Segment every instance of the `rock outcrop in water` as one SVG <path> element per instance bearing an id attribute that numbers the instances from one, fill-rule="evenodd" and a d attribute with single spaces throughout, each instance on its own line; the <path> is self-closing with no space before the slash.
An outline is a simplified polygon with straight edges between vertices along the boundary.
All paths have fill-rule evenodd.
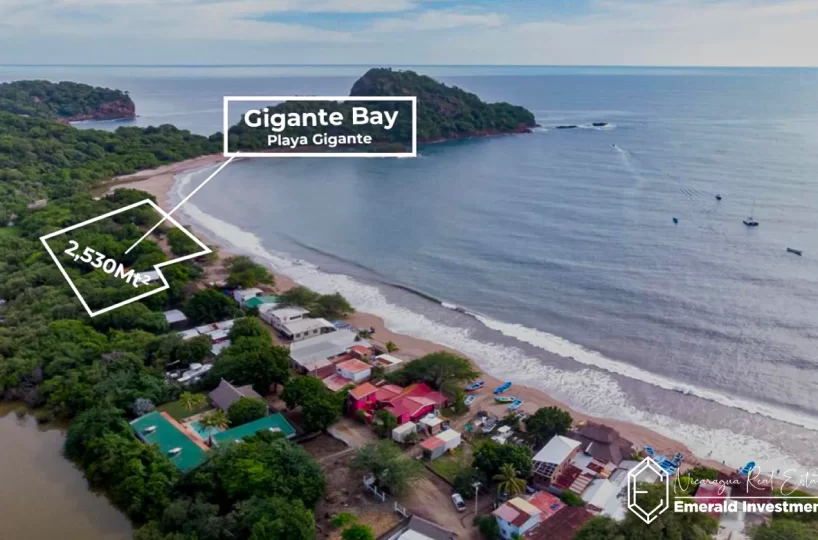
<path id="1" fill-rule="evenodd" d="M 89 120 L 105 120 L 135 118 L 135 104 L 126 92 L 71 82 L 54 83 L 42 80 L 26 80 L 0 84 L 0 110 L 24 116 L 66 122 Z"/>

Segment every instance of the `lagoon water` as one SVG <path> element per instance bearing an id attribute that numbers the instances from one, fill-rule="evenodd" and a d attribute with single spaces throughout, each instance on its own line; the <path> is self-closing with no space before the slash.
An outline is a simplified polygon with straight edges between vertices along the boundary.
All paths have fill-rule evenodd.
<path id="1" fill-rule="evenodd" d="M 125 540 L 132 537 L 132 527 L 128 519 L 113 506 L 103 495 L 89 491 L 83 473 L 61 455 L 65 429 L 58 426 L 39 426 L 31 415 L 19 419 L 15 412 L 23 407 L 10 404 L 0 404 L 0 538 L 26 540 Z"/>
<path id="2" fill-rule="evenodd" d="M 529 134 L 421 147 L 419 159 L 357 160 L 264 159 L 233 163 L 184 208 L 188 218 L 318 290 L 340 290 L 361 309 L 382 316 L 393 329 L 456 347 L 499 376 L 541 388 L 588 413 L 634 421 L 685 442 L 698 454 L 738 465 L 752 458 L 767 470 L 818 466 L 818 182 L 818 70 L 574 68 L 418 67 L 420 71 L 474 92 L 488 100 L 505 100 L 532 109 L 543 128 Z M 345 94 L 364 67 L 206 68 L 0 68 L 0 79 L 43 77 L 79 80 L 130 90 L 141 116 L 134 124 L 172 123 L 206 135 L 220 129 L 222 94 Z M 751 230 L 741 223 L 751 211 L 762 225 Z M 185 178 L 184 191 L 203 179 L 201 174 Z M 299 258 L 321 266 L 320 270 L 291 262 Z M 787 246 L 803 250 L 802 258 L 786 252 Z M 117 123 L 101 123 L 92 127 L 115 128 Z M 578 125 L 576 129 L 554 129 L 561 124 Z M 450 310 L 456 304 L 473 315 Z"/>

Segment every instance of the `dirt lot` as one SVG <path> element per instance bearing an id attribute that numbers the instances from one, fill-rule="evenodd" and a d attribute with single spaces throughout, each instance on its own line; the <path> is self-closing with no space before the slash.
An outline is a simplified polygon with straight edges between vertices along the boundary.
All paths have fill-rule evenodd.
<path id="1" fill-rule="evenodd" d="M 351 471 L 348 465 L 354 456 L 353 451 L 334 458 L 327 459 L 322 462 L 327 479 L 327 496 L 319 503 L 315 513 L 318 533 L 318 538 L 327 538 L 336 539 L 340 538 L 341 531 L 333 528 L 330 523 L 330 519 L 335 515 L 341 512 L 347 512 L 356 515 L 359 523 L 365 524 L 371 527 L 376 537 L 384 533 L 396 525 L 401 521 L 401 516 L 393 511 L 392 501 L 388 499 L 383 504 L 363 488 L 361 475 Z"/>
<path id="2" fill-rule="evenodd" d="M 329 457 L 349 450 L 347 445 L 327 434 L 323 433 L 314 438 L 300 443 L 301 446 L 316 460 L 321 461 Z"/>

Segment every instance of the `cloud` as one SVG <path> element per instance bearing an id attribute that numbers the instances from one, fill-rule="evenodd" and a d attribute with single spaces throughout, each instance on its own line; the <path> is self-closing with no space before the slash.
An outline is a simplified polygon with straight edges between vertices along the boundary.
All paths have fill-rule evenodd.
<path id="1" fill-rule="evenodd" d="M 378 32 L 443 30 L 467 27 L 494 27 L 501 26 L 507 20 L 504 15 L 496 13 L 464 13 L 447 10 L 427 11 L 410 18 L 391 18 L 378 21 L 369 28 L 369 32 Z"/>
<path id="2" fill-rule="evenodd" d="M 175 63 L 191 55 L 180 53 L 195 44 L 197 61 L 206 64 L 223 57 L 226 49 L 246 63 L 271 61 L 265 43 L 276 44 L 275 54 L 286 56 L 287 63 L 472 64 L 782 65 L 815 65 L 818 61 L 818 0 L 566 0 L 562 2 L 497 2 L 490 4 L 473 0 L 0 0 L 0 62 L 19 62 L 21 49 L 27 62 L 95 63 L 114 55 L 120 62 Z M 63 44 L 72 43 L 71 58 Z"/>

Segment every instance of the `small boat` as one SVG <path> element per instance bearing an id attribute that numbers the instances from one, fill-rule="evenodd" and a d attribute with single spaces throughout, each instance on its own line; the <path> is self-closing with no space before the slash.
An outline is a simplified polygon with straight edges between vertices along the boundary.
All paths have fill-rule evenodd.
<path id="1" fill-rule="evenodd" d="M 743 224 L 749 227 L 757 227 L 759 224 L 759 222 L 753 218 L 752 213 L 753 215 L 755 205 L 755 201 L 754 201 L 751 213 L 749 217 L 743 220 Z"/>
<path id="2" fill-rule="evenodd" d="M 471 395 L 467 397 L 466 397 L 464 401 L 464 403 L 466 406 L 470 406 L 476 399 L 477 398 L 475 395 Z"/>
<path id="3" fill-rule="evenodd" d="M 494 389 L 493 393 L 496 394 L 501 394 L 510 388 L 512 384 L 510 381 L 506 381 L 500 386 Z"/>
<path id="4" fill-rule="evenodd" d="M 495 396 L 495 402 L 503 404 L 508 403 L 513 403 L 516 399 L 515 397 L 509 396 Z"/>
<path id="5" fill-rule="evenodd" d="M 802 251 L 797 249 L 787 247 L 786 250 L 787 252 L 795 254 L 799 256 L 803 255 L 802 254 Z"/>
<path id="6" fill-rule="evenodd" d="M 470 384 L 464 389 L 468 392 L 470 392 L 478 390 L 482 388 L 483 388 L 484 384 L 485 384 L 483 380 L 479 380 L 472 383 Z"/>
<path id="7" fill-rule="evenodd" d="M 517 399 L 515 399 L 508 407 L 508 411 L 514 411 L 521 407 L 523 403 L 523 400 Z"/>
<path id="8" fill-rule="evenodd" d="M 738 471 L 739 474 L 743 476 L 747 476 L 754 470 L 756 466 L 755 462 L 751 461 L 750 460 L 743 468 Z"/>
<path id="9" fill-rule="evenodd" d="M 672 220 L 674 224 L 678 224 L 679 222 L 678 218 L 674 217 L 673 216 Z"/>
<path id="10" fill-rule="evenodd" d="M 722 196 L 719 194 L 718 193 L 715 197 L 717 201 L 721 201 L 722 200 Z"/>

